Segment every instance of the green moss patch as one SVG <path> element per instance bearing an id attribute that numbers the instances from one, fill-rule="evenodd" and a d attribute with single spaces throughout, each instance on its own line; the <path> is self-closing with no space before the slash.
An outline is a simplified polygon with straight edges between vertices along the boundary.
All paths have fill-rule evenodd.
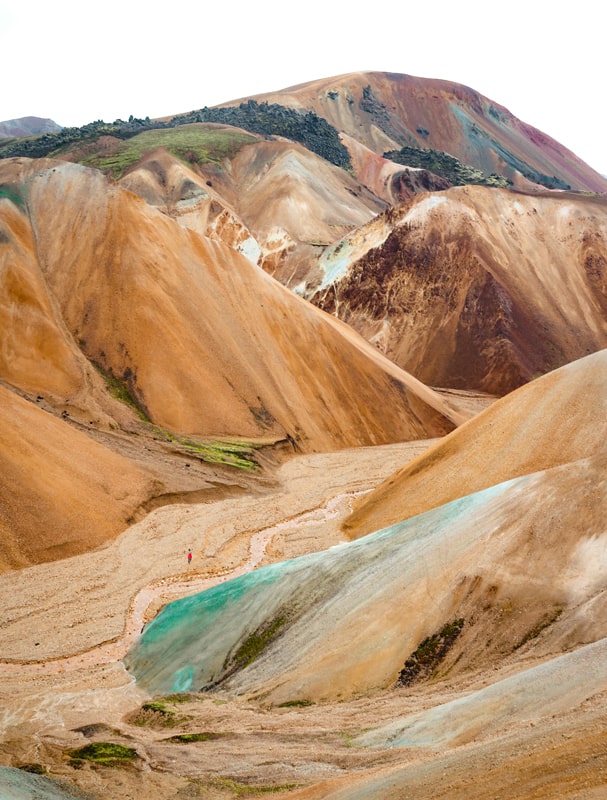
<path id="1" fill-rule="evenodd" d="M 276 785 L 270 784 L 260 785 L 239 783 L 228 778 L 213 778 L 206 781 L 192 780 L 188 786 L 178 794 L 178 798 L 202 798 L 210 796 L 209 790 L 213 790 L 213 796 L 224 796 L 231 798 L 252 797 L 291 791 L 298 788 L 298 784 L 290 784 Z"/>
<path id="2" fill-rule="evenodd" d="M 73 763 L 80 764 L 85 761 L 104 766 L 119 766 L 131 763 L 138 758 L 136 751 L 132 748 L 120 744 L 104 742 L 94 742 L 79 748 L 69 750 L 68 755 Z"/>
<path id="3" fill-rule="evenodd" d="M 106 370 L 97 362 L 91 360 L 92 364 L 103 378 L 108 389 L 109 394 L 115 399 L 127 405 L 135 411 L 139 418 L 143 421 L 150 422 L 147 412 L 141 403 L 138 401 L 128 383 L 133 383 L 136 378 L 129 368 L 122 378 L 118 377 L 110 370 Z"/>
<path id="4" fill-rule="evenodd" d="M 201 125 L 185 125 L 174 128 L 148 130 L 126 140 L 118 142 L 111 153 L 92 152 L 77 159 L 80 164 L 98 169 L 116 179 L 121 177 L 148 153 L 158 148 L 163 148 L 179 159 L 191 165 L 209 163 L 220 164 L 224 159 L 234 157 L 244 145 L 257 141 L 258 137 L 243 132 L 217 129 Z"/>
<path id="5" fill-rule="evenodd" d="M 255 450 L 263 446 L 266 442 L 256 442 L 221 439 L 201 439 L 175 434 L 167 430 L 154 427 L 153 431 L 157 439 L 175 444 L 183 452 L 198 458 L 207 463 L 221 464 L 252 472 L 259 471 L 259 466 L 254 456 Z"/>
<path id="6" fill-rule="evenodd" d="M 286 617 L 282 616 L 259 628 L 244 641 L 230 660 L 229 672 L 233 671 L 243 669 L 257 659 L 265 649 L 276 637 L 279 631 L 286 622 Z"/>
<path id="7" fill-rule="evenodd" d="M 38 763 L 27 763 L 19 766 L 18 768 L 26 772 L 33 774 L 42 775 L 46 775 L 48 771 L 44 766 Z"/>
<path id="8" fill-rule="evenodd" d="M 289 701 L 279 704 L 278 708 L 308 707 L 314 705 L 313 701 L 305 699 L 307 700 L 295 700 Z"/>

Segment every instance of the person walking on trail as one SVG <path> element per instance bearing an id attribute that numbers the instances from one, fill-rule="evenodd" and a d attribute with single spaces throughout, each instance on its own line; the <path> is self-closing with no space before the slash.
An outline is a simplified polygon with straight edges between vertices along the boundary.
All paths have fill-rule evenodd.
<path id="1" fill-rule="evenodd" d="M 190 565 L 192 558 L 192 553 L 190 548 L 188 551 L 187 559 L 188 561 L 188 565 Z"/>

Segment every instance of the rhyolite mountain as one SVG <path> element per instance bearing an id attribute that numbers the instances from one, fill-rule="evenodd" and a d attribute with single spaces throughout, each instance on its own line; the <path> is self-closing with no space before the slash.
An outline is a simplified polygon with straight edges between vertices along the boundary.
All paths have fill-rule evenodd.
<path id="1" fill-rule="evenodd" d="M 607 190 L 607 180 L 569 150 L 545 133 L 518 119 L 502 106 L 471 88 L 453 82 L 385 72 L 358 72 L 322 79 L 250 98 L 259 103 L 276 104 L 306 112 L 313 112 L 330 123 L 340 134 L 345 144 L 355 151 L 361 145 L 376 155 L 383 155 L 409 147 L 418 150 L 449 154 L 464 165 L 478 169 L 485 177 L 493 174 L 504 177 L 519 189 L 541 186 L 579 191 L 603 192 Z M 235 106 L 241 101 L 236 100 L 222 106 Z"/>
<path id="2" fill-rule="evenodd" d="M 509 800 L 599 798 L 606 788 L 605 424 L 607 325 L 606 181 L 561 145 L 466 86 L 371 71 L 339 76 L 157 120 L 100 123 L 0 142 L 0 599 L 4 612 L 0 627 L 0 794 L 42 792 L 59 797 L 236 797 L 251 789 L 296 798 L 468 800 L 471 794 Z M 133 760 L 87 764 L 80 744 L 97 753 L 126 744 Z M 189 545 L 196 553 L 190 570 L 184 559 Z M 198 579 L 216 583 L 200 593 Z"/>
<path id="3" fill-rule="evenodd" d="M 502 395 L 529 380 L 605 346 L 605 193 L 607 182 L 564 147 L 473 90 L 453 83 L 382 73 L 352 73 L 157 121 L 134 121 L 113 136 L 88 131 L 82 140 L 55 146 L 55 155 L 102 169 L 182 225 L 229 244 L 289 288 L 350 325 L 391 360 L 431 385 Z"/>

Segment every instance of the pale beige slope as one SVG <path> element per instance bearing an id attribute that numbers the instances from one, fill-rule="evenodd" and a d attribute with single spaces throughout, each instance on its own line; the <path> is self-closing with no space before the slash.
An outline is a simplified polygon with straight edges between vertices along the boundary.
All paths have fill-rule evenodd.
<path id="1" fill-rule="evenodd" d="M 255 146 L 242 149 L 232 164 L 232 174 L 239 193 L 239 211 L 244 221 L 255 234 L 263 249 L 262 267 L 285 285 L 295 288 L 315 270 L 315 265 L 323 246 L 335 242 L 347 232 L 371 220 L 377 213 L 385 208 L 385 203 L 371 193 L 347 173 L 308 151 L 303 146 L 285 142 L 266 142 Z"/>
<path id="2" fill-rule="evenodd" d="M 148 154 L 121 178 L 120 185 L 136 193 L 149 204 L 158 208 L 183 226 L 211 238 L 221 241 L 245 255 L 255 264 L 260 260 L 261 249 L 255 238 L 239 217 L 234 205 L 235 197 L 228 180 L 220 180 L 221 171 L 215 163 L 206 167 L 207 177 L 203 166 L 198 172 L 170 154 L 163 148 L 158 148 Z M 225 170 L 229 180 L 230 171 Z M 218 188 L 214 188 L 213 183 L 218 184 Z"/>
<path id="3" fill-rule="evenodd" d="M 0 386 L 0 571 L 63 558 L 90 550 L 115 536 L 126 527 L 132 515 L 153 489 L 152 476 L 65 423 Z"/>
<path id="4" fill-rule="evenodd" d="M 392 476 L 361 502 L 343 525 L 350 537 L 358 537 L 468 494 L 516 477 L 592 456 L 602 448 L 607 434 L 607 349 L 552 372 L 504 397 Z"/>
<path id="5" fill-rule="evenodd" d="M 335 242 L 345 233 L 365 223 L 386 206 L 386 202 L 348 174 L 300 145 L 286 140 L 253 142 L 240 148 L 234 156 L 224 158 L 221 165 L 211 160 L 190 168 L 161 148 L 149 154 L 123 177 L 120 183 L 180 222 L 184 226 L 234 247 L 286 285 L 295 286 L 312 272 L 324 245 Z"/>
<path id="6" fill-rule="evenodd" d="M 452 427 L 451 419 L 463 419 L 446 402 L 383 357 L 343 325 L 341 332 L 325 314 L 298 298 L 230 248 L 182 228 L 132 194 L 109 184 L 100 172 L 57 162 L 14 163 L 15 178 L 26 185 L 27 209 L 36 238 L 38 259 L 44 277 L 69 333 L 89 358 L 123 381 L 144 411 L 156 424 L 180 432 L 205 435 L 257 437 L 289 437 L 303 450 L 328 449 L 439 435 Z"/>

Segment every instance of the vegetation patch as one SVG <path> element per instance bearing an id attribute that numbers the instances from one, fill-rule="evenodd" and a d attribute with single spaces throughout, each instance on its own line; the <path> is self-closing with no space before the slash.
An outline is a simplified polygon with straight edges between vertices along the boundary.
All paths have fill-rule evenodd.
<path id="1" fill-rule="evenodd" d="M 176 711 L 167 705 L 168 702 L 179 703 L 184 701 L 172 701 L 167 697 L 147 702 L 142 705 L 140 709 L 133 714 L 128 719 L 129 723 L 140 727 L 165 728 L 174 727 L 187 721 L 189 717 L 177 716 Z"/>
<path id="2" fill-rule="evenodd" d="M 289 701 L 279 704 L 279 708 L 304 707 L 308 707 L 314 705 L 313 701 L 306 699 L 296 700 Z"/>
<path id="3" fill-rule="evenodd" d="M 419 148 L 406 146 L 398 150 L 384 152 L 384 157 L 394 162 L 415 168 L 423 168 L 447 180 L 454 185 L 483 185 L 501 188 L 505 188 L 511 185 L 511 181 L 504 177 L 496 174 L 486 175 L 481 171 L 471 166 L 463 164 L 456 158 L 448 153 L 427 148 Z"/>
<path id="4" fill-rule="evenodd" d="M 261 626 L 242 643 L 230 661 L 231 671 L 243 669 L 257 659 L 265 649 L 276 637 L 279 631 L 286 622 L 286 616 L 281 616 L 268 623 Z"/>
<path id="5" fill-rule="evenodd" d="M 256 660 L 268 646 L 272 642 L 276 639 L 281 629 L 290 617 L 285 613 L 261 624 L 254 632 L 247 637 L 233 653 L 228 654 L 224 663 L 223 668 L 218 678 L 200 689 L 201 692 L 212 690 L 224 682 L 232 675 L 238 671 L 244 669 Z"/>
<path id="6" fill-rule="evenodd" d="M 450 649 L 461 632 L 464 625 L 464 619 L 459 618 L 444 626 L 440 631 L 423 640 L 407 660 L 398 678 L 397 685 L 407 686 L 430 677 Z"/>
<path id="7" fill-rule="evenodd" d="M 130 168 L 139 162 L 150 151 L 162 147 L 179 159 L 191 165 L 209 163 L 221 163 L 223 159 L 233 157 L 245 144 L 249 144 L 257 140 L 255 136 L 238 131 L 218 130 L 199 125 L 185 125 L 178 128 L 157 129 L 145 131 L 127 140 L 119 142 L 113 153 L 93 152 L 78 158 L 79 163 L 100 170 L 118 180 Z"/>
<path id="8" fill-rule="evenodd" d="M 48 771 L 44 766 L 38 763 L 27 763 L 19 766 L 18 768 L 26 772 L 33 774 L 42 775 L 46 775 Z"/>
<path id="9" fill-rule="evenodd" d="M 91 360 L 92 364 L 103 378 L 112 397 L 127 405 L 135 411 L 141 420 L 148 422 L 150 421 L 146 411 L 133 394 L 128 384 L 128 380 L 133 379 L 133 374 L 129 369 L 122 379 L 115 376 L 111 370 L 107 371 L 97 362 Z"/>
<path id="10" fill-rule="evenodd" d="M 202 742 L 216 740 L 225 736 L 227 734 L 207 731 L 202 732 L 190 733 L 175 735 L 163 740 L 164 742 L 179 743 L 185 743 Z"/>
<path id="11" fill-rule="evenodd" d="M 188 162 L 217 161 L 236 152 L 241 146 L 255 139 L 239 132 L 206 131 L 206 142 L 200 142 L 201 128 L 179 132 L 180 139 L 175 139 L 173 129 L 180 129 L 193 123 L 209 122 L 238 127 L 255 134 L 266 136 L 282 136 L 298 142 L 332 163 L 343 168 L 352 168 L 348 151 L 341 142 L 337 130 L 314 112 L 301 112 L 280 105 L 250 100 L 234 107 L 203 109 L 174 117 L 168 122 L 130 117 L 128 121 L 117 119 L 112 124 L 99 120 L 80 127 L 65 128 L 57 132 L 15 139 L 0 143 L 0 158 L 20 157 L 39 158 L 47 156 L 58 157 L 77 147 L 95 142 L 103 135 L 126 141 L 137 137 L 140 141 L 120 149 L 106 160 L 101 156 L 91 156 L 83 162 L 119 177 L 148 150 L 163 146 Z"/>
<path id="12" fill-rule="evenodd" d="M 253 452 L 264 445 L 260 443 L 214 439 L 210 440 L 196 439 L 175 434 L 167 430 L 154 427 L 153 430 L 157 439 L 175 444 L 186 453 L 197 457 L 202 461 L 209 463 L 221 464 L 252 472 L 258 471 L 260 467 Z"/>
<path id="13" fill-rule="evenodd" d="M 120 766 L 131 763 L 138 758 L 136 751 L 132 748 L 120 744 L 104 742 L 94 742 L 79 748 L 69 750 L 68 754 L 71 760 L 74 765 L 80 765 L 85 761 L 104 766 Z"/>
<path id="14" fill-rule="evenodd" d="M 325 120 L 312 111 L 302 112 L 276 104 L 249 100 L 239 105 L 221 108 L 210 108 L 206 107 L 188 114 L 175 117 L 171 120 L 172 126 L 195 122 L 215 122 L 242 128 L 248 131 L 266 136 L 281 136 L 303 144 L 306 148 L 339 167 L 346 169 L 352 168 L 349 153 L 339 138 L 338 131 Z"/>

